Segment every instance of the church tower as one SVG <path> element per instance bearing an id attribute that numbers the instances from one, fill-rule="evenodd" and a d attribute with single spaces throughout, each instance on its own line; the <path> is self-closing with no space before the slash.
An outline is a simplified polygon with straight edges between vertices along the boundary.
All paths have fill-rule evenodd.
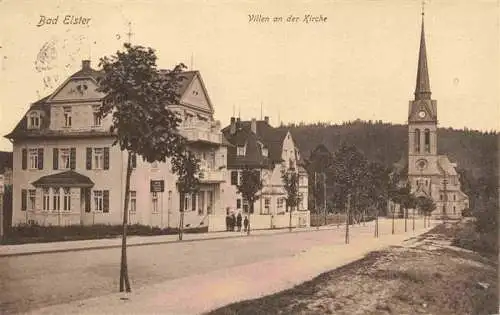
<path id="1" fill-rule="evenodd" d="M 437 102 L 431 98 L 431 93 L 427 59 L 424 25 L 424 14 L 422 11 L 421 33 L 414 99 L 409 102 L 408 121 L 408 176 L 411 183 L 412 189 L 417 195 L 426 195 L 431 197 L 431 176 L 439 172 L 436 168 L 438 163 L 437 142 Z"/>

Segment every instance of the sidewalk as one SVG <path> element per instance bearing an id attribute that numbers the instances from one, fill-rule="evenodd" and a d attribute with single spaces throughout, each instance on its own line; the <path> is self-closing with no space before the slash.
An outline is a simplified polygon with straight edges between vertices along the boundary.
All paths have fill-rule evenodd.
<path id="1" fill-rule="evenodd" d="M 414 232 L 410 232 L 393 235 L 382 235 L 377 239 L 370 235 L 352 239 L 350 244 L 318 246 L 294 255 L 255 263 L 172 280 L 156 285 L 140 288 L 129 294 L 117 293 L 90 299 L 61 305 L 56 305 L 34 311 L 31 314 L 200 314 L 228 304 L 243 300 L 252 299 L 271 294 L 287 289 L 311 279 L 322 273 L 339 267 L 361 258 L 371 251 L 379 250 L 391 245 L 398 245 L 409 239 L 425 232 L 432 228 L 420 228 Z"/>
<path id="2" fill-rule="evenodd" d="M 44 243 L 34 243 L 14 245 L 0 245 L 0 257 L 11 256 L 31 255 L 36 254 L 87 250 L 96 249 L 117 248 L 121 247 L 121 237 L 109 239 L 102 239 L 71 241 L 54 242 Z M 172 243 L 179 242 L 177 233 L 176 235 L 144 236 L 131 236 L 127 237 L 127 247 Z M 244 237 L 248 235 L 244 232 L 227 232 L 192 233 L 184 233 L 182 242 L 186 242 L 221 239 L 227 238 Z M 290 233 L 288 229 L 251 230 L 251 236 L 260 236 Z M 336 229 L 337 225 L 330 226 L 299 228 L 293 228 L 292 233 L 308 232 L 320 230 Z M 373 222 L 367 222 L 366 225 L 373 224 Z"/>

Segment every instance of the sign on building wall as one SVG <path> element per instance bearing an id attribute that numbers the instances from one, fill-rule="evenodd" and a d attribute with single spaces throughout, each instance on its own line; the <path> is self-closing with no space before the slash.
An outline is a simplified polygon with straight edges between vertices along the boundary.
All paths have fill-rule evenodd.
<path id="1" fill-rule="evenodd" d="M 150 192 L 164 192 L 164 180 L 151 180 L 150 183 Z"/>

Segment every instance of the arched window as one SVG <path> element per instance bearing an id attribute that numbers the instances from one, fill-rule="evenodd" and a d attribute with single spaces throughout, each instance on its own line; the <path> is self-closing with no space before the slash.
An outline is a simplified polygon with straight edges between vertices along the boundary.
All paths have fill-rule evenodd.
<path id="1" fill-rule="evenodd" d="M 415 148 L 415 152 L 419 153 L 420 151 L 420 131 L 419 129 L 415 129 L 415 137 L 414 142 Z"/>
<path id="2" fill-rule="evenodd" d="M 425 147 L 425 151 L 426 153 L 430 153 L 430 131 L 429 129 L 425 129 L 424 138 Z"/>

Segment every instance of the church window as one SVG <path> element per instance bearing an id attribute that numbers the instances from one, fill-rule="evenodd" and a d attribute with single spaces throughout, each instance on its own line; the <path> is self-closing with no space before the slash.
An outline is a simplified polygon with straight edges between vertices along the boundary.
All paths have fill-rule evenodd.
<path id="1" fill-rule="evenodd" d="M 425 151 L 426 153 L 430 153 L 430 131 L 429 129 L 425 129 L 424 138 L 426 139 L 424 140 L 425 146 Z"/>
<path id="2" fill-rule="evenodd" d="M 414 142 L 415 148 L 415 152 L 419 153 L 420 151 L 420 131 L 419 129 L 415 129 L 415 138 L 414 140 L 415 144 Z"/>

